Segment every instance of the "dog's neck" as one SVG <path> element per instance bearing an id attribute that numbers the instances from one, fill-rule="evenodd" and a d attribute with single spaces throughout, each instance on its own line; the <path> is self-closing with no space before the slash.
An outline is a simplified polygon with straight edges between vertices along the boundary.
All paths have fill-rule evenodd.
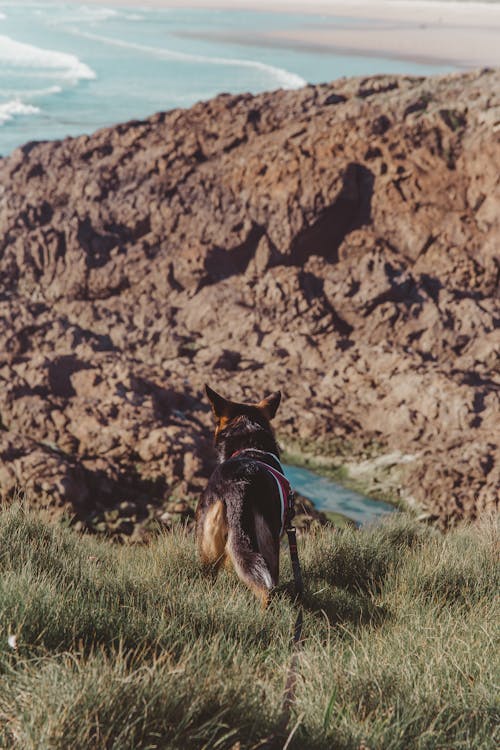
<path id="1" fill-rule="evenodd" d="M 271 453 L 279 457 L 280 453 L 279 448 L 271 428 L 263 425 L 247 417 L 241 417 L 233 423 L 220 432 L 216 440 L 216 446 L 219 462 L 221 463 L 227 460 L 234 454 L 242 451 L 251 449 Z"/>

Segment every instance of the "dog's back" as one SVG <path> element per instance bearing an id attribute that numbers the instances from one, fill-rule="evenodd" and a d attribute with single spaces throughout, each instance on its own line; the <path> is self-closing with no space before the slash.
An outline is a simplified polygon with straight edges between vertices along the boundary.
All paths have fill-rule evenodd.
<path id="1" fill-rule="evenodd" d="M 245 405 L 227 401 L 207 387 L 207 392 L 217 419 L 216 442 L 220 462 L 211 477 L 198 505 L 196 516 L 196 532 L 198 547 L 203 564 L 215 571 L 223 564 L 231 563 L 241 580 L 250 587 L 263 603 L 267 602 L 269 592 L 278 583 L 280 534 L 282 530 L 282 507 L 275 477 L 270 468 L 278 475 L 280 467 L 277 455 L 279 450 L 269 423 L 279 406 L 280 394 L 275 394 L 256 405 Z"/>

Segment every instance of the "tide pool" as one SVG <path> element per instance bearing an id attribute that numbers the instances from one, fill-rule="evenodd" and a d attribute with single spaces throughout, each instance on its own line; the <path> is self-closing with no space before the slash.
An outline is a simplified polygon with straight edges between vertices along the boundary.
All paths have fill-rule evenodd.
<path id="1" fill-rule="evenodd" d="M 354 521 L 358 525 L 374 522 L 397 509 L 393 506 L 387 503 L 370 498 L 340 485 L 327 478 L 303 468 L 288 465 L 284 465 L 284 471 L 294 489 L 312 501 L 318 510 L 338 513 Z"/>
<path id="2" fill-rule="evenodd" d="M 424 74 L 445 72 L 448 68 L 373 57 L 336 55 L 296 49 L 274 48 L 256 43 L 259 33 L 325 23 L 324 16 L 293 13 L 267 13 L 239 10 L 112 8 L 46 0 L 0 0 L 0 155 L 7 155 L 16 147 L 28 141 L 52 139 L 92 132 L 101 127 L 123 121 L 147 117 L 157 111 L 188 106 L 221 93 L 259 92 L 281 88 L 297 88 L 306 84 L 328 81 L 343 76 L 395 73 Z M 327 23 L 342 25 L 346 20 L 328 17 Z"/>

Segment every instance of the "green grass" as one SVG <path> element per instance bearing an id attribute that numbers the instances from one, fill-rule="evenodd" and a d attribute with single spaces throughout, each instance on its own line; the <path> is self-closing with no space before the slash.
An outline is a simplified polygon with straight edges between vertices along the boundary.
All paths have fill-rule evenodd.
<path id="1" fill-rule="evenodd" d="M 287 556 L 282 556 L 283 587 L 264 614 L 252 596 L 231 574 L 222 573 L 216 581 L 205 579 L 200 572 L 192 538 L 179 530 L 158 538 L 147 546 L 120 546 L 51 526 L 16 505 L 0 514 L 0 747 L 38 750 L 96 748 L 120 750 L 150 748 L 252 748 L 275 731 L 280 721 L 280 702 L 290 655 L 290 637 L 296 612 L 287 591 L 291 577 Z M 300 540 L 299 547 L 306 584 L 304 633 L 306 640 L 299 658 L 300 677 L 288 734 L 295 728 L 289 748 L 357 749 L 497 748 L 499 740 L 498 683 L 498 536 L 492 524 L 458 530 L 443 536 L 400 513 L 383 525 L 362 531 L 321 529 Z M 17 650 L 8 645 L 8 636 L 16 635 Z"/>

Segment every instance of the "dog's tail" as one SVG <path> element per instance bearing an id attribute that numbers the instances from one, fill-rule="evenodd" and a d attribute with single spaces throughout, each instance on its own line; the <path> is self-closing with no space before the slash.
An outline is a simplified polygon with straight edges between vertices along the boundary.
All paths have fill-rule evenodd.
<path id="1" fill-rule="evenodd" d="M 261 600 L 263 607 L 267 605 L 269 594 L 271 590 L 276 584 L 272 574 L 261 550 L 272 545 L 272 537 L 270 531 L 259 515 L 255 514 L 254 518 L 256 543 L 254 548 L 247 535 L 243 533 L 242 528 L 230 528 L 227 541 L 226 550 L 238 576 L 256 595 Z"/>

